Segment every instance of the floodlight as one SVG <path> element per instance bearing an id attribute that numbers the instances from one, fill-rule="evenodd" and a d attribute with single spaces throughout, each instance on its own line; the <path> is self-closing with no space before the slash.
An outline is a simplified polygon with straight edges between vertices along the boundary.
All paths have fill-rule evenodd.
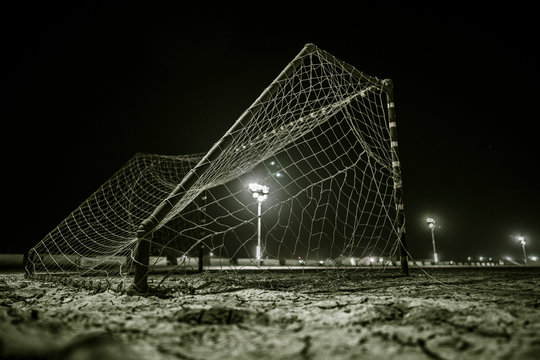
<path id="1" fill-rule="evenodd" d="M 250 191 L 252 192 L 252 196 L 260 202 L 266 201 L 269 190 L 268 186 L 259 184 L 260 183 L 250 183 L 248 186 Z"/>
<path id="2" fill-rule="evenodd" d="M 520 235 L 517 238 L 520 243 L 522 246 L 524 261 L 524 265 L 527 265 L 527 257 L 525 248 L 526 242 L 524 236 Z"/>
<path id="3" fill-rule="evenodd" d="M 432 241 L 433 251 L 434 257 L 434 261 L 437 265 L 438 261 L 438 258 L 436 250 L 435 239 L 434 233 L 436 221 L 434 218 L 428 217 L 426 220 L 427 223 L 429 228 L 431 229 Z"/>
<path id="4" fill-rule="evenodd" d="M 268 186 L 257 183 L 251 183 L 248 185 L 249 189 L 252 193 L 253 198 L 257 199 L 258 205 L 258 210 L 257 225 L 258 223 L 257 232 L 257 240 L 256 255 L 257 263 L 260 267 L 261 263 L 262 254 L 261 243 L 261 211 L 262 203 L 267 199 L 269 190 Z"/>

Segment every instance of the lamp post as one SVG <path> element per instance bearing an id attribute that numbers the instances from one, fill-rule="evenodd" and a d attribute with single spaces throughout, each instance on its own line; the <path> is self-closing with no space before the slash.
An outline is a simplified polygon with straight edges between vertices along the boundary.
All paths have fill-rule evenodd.
<path id="1" fill-rule="evenodd" d="M 526 244 L 524 236 L 520 236 L 522 235 L 518 236 L 518 241 L 521 243 L 523 252 L 524 260 L 524 265 L 527 265 L 527 258 L 526 254 L 525 245 Z"/>
<path id="2" fill-rule="evenodd" d="M 256 255 L 257 265 L 260 266 L 261 264 L 262 251 L 261 250 L 261 212 L 262 204 L 267 198 L 269 190 L 268 186 L 263 185 L 256 183 L 249 183 L 249 190 L 251 191 L 253 198 L 257 199 L 258 207 L 257 238 L 257 242 Z"/>
<path id="3" fill-rule="evenodd" d="M 426 221 L 428 225 L 428 226 L 431 230 L 432 240 L 433 249 L 434 259 L 435 264 L 439 263 L 438 262 L 438 258 L 436 250 L 435 239 L 434 233 L 436 225 L 436 223 L 435 219 L 431 218 L 427 218 Z"/>

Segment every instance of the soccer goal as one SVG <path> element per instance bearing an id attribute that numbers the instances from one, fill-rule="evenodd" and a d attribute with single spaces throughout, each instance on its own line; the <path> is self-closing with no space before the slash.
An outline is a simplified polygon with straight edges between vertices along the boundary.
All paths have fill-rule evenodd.
<path id="1" fill-rule="evenodd" d="M 402 193 L 402 186 L 391 80 L 369 76 L 312 44 L 308 43 L 206 154 L 171 156 L 138 154 L 29 252 L 27 269 L 29 273 L 122 275 L 134 273 L 134 286 L 140 290 L 146 290 L 148 272 L 161 266 L 182 269 L 220 268 L 230 270 L 279 268 L 374 267 L 399 266 L 404 274 L 408 273 Z"/>

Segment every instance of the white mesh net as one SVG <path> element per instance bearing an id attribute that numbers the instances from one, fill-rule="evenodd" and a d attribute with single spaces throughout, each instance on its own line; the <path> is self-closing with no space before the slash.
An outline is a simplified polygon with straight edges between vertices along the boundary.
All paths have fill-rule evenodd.
<path id="1" fill-rule="evenodd" d="M 204 264 L 230 269 L 252 266 L 331 266 L 382 265 L 396 258 L 403 227 L 399 225 L 394 183 L 393 158 L 385 81 L 368 76 L 313 45 L 307 45 L 207 154 L 181 156 L 137 155 L 30 251 L 28 267 L 33 272 L 56 273 L 60 272 L 122 274 L 129 270 L 137 240 L 136 233 L 138 226 L 165 203 L 170 207 L 154 219 L 150 266 L 178 264 L 178 268 L 196 267 L 201 244 L 205 249 Z M 264 196 L 249 189 L 252 182 L 268 188 Z"/>

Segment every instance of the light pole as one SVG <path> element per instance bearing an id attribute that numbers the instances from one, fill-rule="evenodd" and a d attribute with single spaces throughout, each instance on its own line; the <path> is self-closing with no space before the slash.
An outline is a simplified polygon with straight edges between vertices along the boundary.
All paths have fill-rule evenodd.
<path id="1" fill-rule="evenodd" d="M 434 259 L 435 264 L 439 263 L 438 262 L 438 258 L 436 250 L 435 239 L 434 230 L 435 232 L 436 223 L 435 219 L 431 218 L 427 218 L 426 221 L 428 225 L 428 226 L 431 230 L 432 240 L 433 249 Z"/>
<path id="2" fill-rule="evenodd" d="M 527 265 L 527 258 L 526 254 L 525 245 L 526 244 L 524 236 L 520 236 L 522 235 L 518 236 L 518 239 L 522 246 L 523 253 L 524 259 L 524 265 Z"/>
<path id="3" fill-rule="evenodd" d="M 253 198 L 257 199 L 258 207 L 258 215 L 257 238 L 257 244 L 256 253 L 257 265 L 260 266 L 261 264 L 262 251 L 261 250 L 261 212 L 262 204 L 267 198 L 269 190 L 268 186 L 263 185 L 256 183 L 249 183 L 249 189 L 252 193 Z"/>

